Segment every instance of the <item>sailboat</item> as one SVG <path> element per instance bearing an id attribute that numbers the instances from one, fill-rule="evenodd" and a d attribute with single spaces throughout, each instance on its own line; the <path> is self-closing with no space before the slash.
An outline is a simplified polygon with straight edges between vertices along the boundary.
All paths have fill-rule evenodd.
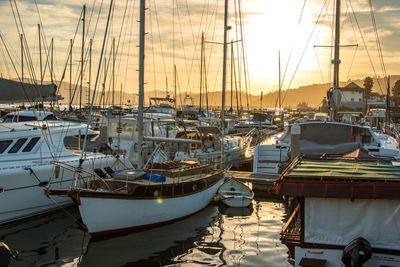
<path id="1" fill-rule="evenodd" d="M 83 222 L 90 234 L 102 234 L 111 232 L 156 225 L 165 223 L 185 217 L 197 212 L 207 206 L 213 199 L 219 187 L 223 182 L 224 172 L 215 168 L 211 165 L 206 165 L 188 161 L 153 163 L 150 168 L 141 170 L 143 166 L 142 150 L 143 138 L 143 112 L 144 78 L 145 13 L 145 0 L 140 0 L 140 42 L 139 65 L 139 103 L 137 121 L 138 132 L 137 137 L 137 165 L 140 170 L 128 170 L 118 173 L 114 173 L 112 178 L 98 178 L 89 182 L 82 188 L 78 187 L 68 190 L 52 190 L 48 193 L 55 195 L 69 195 L 78 205 Z"/>

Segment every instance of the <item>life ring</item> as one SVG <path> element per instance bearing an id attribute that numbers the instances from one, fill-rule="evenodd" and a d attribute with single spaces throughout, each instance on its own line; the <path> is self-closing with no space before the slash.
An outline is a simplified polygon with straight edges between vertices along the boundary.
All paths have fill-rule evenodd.
<path id="1" fill-rule="evenodd" d="M 370 111 L 366 114 L 369 116 L 372 116 L 373 115 L 372 111 Z"/>

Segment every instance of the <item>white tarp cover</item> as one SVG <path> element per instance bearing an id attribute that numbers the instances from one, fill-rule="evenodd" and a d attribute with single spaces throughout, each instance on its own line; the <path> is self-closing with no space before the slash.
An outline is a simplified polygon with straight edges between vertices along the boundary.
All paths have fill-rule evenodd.
<path id="1" fill-rule="evenodd" d="M 355 238 L 362 237 L 368 240 L 373 248 L 382 248 L 400 250 L 400 200 L 389 200 L 357 199 L 353 201 L 349 199 L 335 199 L 305 198 L 305 229 L 304 238 L 305 242 L 312 243 L 340 245 L 346 245 Z"/>

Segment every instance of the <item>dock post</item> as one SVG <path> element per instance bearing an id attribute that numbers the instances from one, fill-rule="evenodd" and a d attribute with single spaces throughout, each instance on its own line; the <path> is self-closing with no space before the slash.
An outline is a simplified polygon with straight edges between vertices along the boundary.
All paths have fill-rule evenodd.
<path id="1" fill-rule="evenodd" d="M 301 128 L 299 124 L 295 123 L 294 123 L 291 128 L 291 159 L 293 160 L 300 152 L 300 140 Z"/>

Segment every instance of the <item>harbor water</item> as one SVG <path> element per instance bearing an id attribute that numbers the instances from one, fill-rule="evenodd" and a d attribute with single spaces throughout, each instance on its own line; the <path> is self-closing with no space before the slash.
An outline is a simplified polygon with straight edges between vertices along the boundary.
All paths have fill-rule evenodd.
<path id="1" fill-rule="evenodd" d="M 138 231 L 100 237 L 92 237 L 82 229 L 80 225 L 73 218 L 79 218 L 79 211 L 75 208 L 70 208 L 9 225 L 0 228 L 0 240 L 4 242 L 14 251 L 18 251 L 17 257 L 13 259 L 10 266 L 292 266 L 287 255 L 288 250 L 280 241 L 280 232 L 286 220 L 287 213 L 282 203 L 278 201 L 256 197 L 253 201 L 251 208 L 229 208 L 221 204 L 214 202 L 199 212 L 187 218 L 165 225 Z"/>

